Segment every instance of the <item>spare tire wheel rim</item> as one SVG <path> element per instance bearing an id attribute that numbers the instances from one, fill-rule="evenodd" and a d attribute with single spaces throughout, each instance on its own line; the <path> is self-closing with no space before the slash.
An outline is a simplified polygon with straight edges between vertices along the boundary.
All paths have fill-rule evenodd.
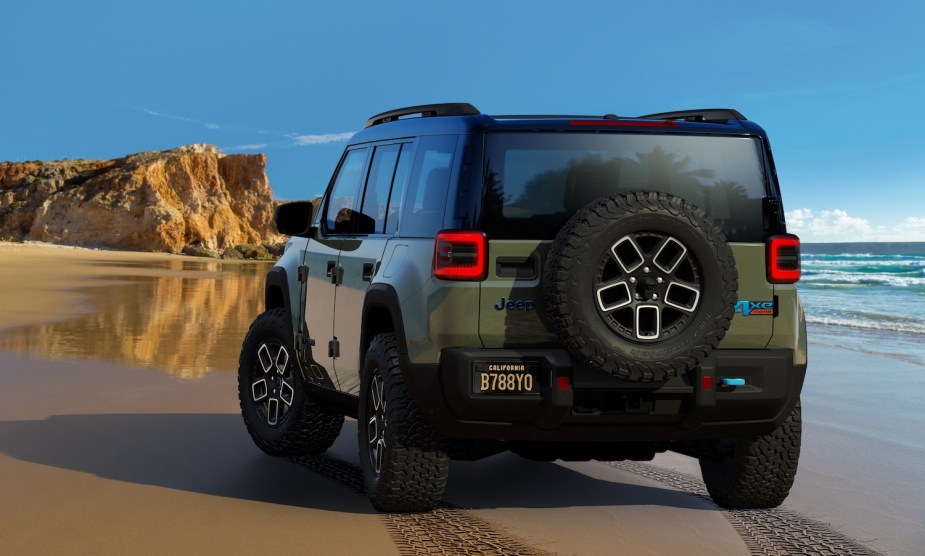
<path id="1" fill-rule="evenodd" d="M 684 242 L 667 233 L 654 230 L 644 230 L 630 233 L 619 238 L 602 254 L 593 279 L 594 299 L 598 313 L 605 324 L 615 333 L 631 342 L 654 343 L 677 334 L 693 321 L 700 304 L 703 285 L 701 265 Z"/>

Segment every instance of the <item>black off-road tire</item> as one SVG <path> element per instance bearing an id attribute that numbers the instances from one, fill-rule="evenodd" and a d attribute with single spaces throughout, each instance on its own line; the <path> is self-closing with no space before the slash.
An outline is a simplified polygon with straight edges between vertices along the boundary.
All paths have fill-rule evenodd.
<path id="1" fill-rule="evenodd" d="M 588 204 L 568 220 L 554 240 L 544 267 L 544 295 L 547 319 L 567 350 L 579 361 L 617 378 L 641 382 L 662 381 L 694 368 L 719 344 L 731 324 L 737 295 L 738 277 L 733 254 L 720 228 L 700 209 L 679 197 L 657 192 L 631 192 L 607 196 Z M 696 272 L 695 280 L 700 284 L 695 310 L 684 316 L 684 324 L 652 341 L 639 340 L 620 335 L 606 321 L 599 308 L 600 298 L 595 296 L 595 273 L 604 270 L 606 257 L 621 239 L 642 234 L 660 235 L 678 240 L 686 248 L 685 252 Z M 631 307 L 646 302 L 633 300 Z"/>
<path id="2" fill-rule="evenodd" d="M 313 401 L 301 379 L 295 352 L 292 346 L 292 336 L 288 313 L 283 309 L 272 309 L 261 314 L 252 324 L 244 340 L 239 360 L 238 379 L 239 402 L 246 427 L 256 445 L 267 454 L 278 456 L 288 456 L 320 454 L 329 448 L 340 433 L 344 420 L 344 414 L 333 411 Z M 291 404 L 286 404 L 285 414 L 279 413 L 276 424 L 270 424 L 266 402 L 256 401 L 253 386 L 259 379 L 278 378 L 271 373 L 265 373 L 259 354 L 262 346 L 268 346 L 275 356 L 278 349 L 286 350 L 286 362 L 279 370 L 279 379 L 286 382 L 292 391 L 284 397 L 291 398 Z"/>
<path id="3" fill-rule="evenodd" d="M 717 458 L 700 458 L 700 463 L 703 480 L 713 501 L 721 507 L 733 509 L 757 509 L 778 507 L 786 498 L 793 484 L 797 469 L 801 442 L 801 408 L 799 400 L 791 413 L 781 426 L 771 433 L 755 439 L 733 441 L 731 446 L 726 445 L 725 456 Z"/>
<path id="4" fill-rule="evenodd" d="M 446 443 L 424 418 L 421 412 L 409 395 L 400 366 L 398 345 L 393 334 L 379 334 L 373 338 L 362 366 L 358 420 L 359 457 L 365 488 L 374 507 L 381 512 L 423 512 L 432 510 L 442 498 L 446 485 L 450 459 L 445 449 Z M 380 467 L 377 474 L 375 459 L 375 442 L 371 442 L 370 429 L 374 425 L 381 433 L 384 444 L 381 448 Z M 377 396 L 385 403 L 380 412 L 371 396 Z M 373 394 L 378 389 L 381 394 Z"/>

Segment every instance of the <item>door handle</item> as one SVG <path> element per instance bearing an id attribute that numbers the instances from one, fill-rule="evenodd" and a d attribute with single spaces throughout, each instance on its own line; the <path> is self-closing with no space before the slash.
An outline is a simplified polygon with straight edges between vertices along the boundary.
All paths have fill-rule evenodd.
<path id="1" fill-rule="evenodd" d="M 329 277 L 332 284 L 338 285 L 342 284 L 343 280 L 343 267 L 339 266 L 336 261 L 329 260 L 327 263 L 327 277 Z"/>
<path id="2" fill-rule="evenodd" d="M 364 281 L 371 282 L 374 272 L 375 267 L 374 263 L 364 263 L 362 273 L 362 280 Z"/>

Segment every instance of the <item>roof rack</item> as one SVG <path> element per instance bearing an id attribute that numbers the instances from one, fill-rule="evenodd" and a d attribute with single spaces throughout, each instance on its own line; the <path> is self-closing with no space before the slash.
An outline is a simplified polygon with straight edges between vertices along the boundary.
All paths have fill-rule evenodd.
<path id="1" fill-rule="evenodd" d="M 392 110 L 378 114 L 368 119 L 364 127 L 368 128 L 372 126 L 397 120 L 404 116 L 417 115 L 421 117 L 480 115 L 480 111 L 470 104 L 466 103 L 443 103 L 441 104 L 434 104 L 414 106 Z"/>
<path id="2" fill-rule="evenodd" d="M 742 120 L 747 120 L 747 118 L 739 112 L 733 109 L 721 108 L 716 108 L 712 109 L 700 109 L 671 112 L 667 112 L 640 116 L 641 119 L 682 120 L 693 122 L 724 122 L 731 119 Z"/>

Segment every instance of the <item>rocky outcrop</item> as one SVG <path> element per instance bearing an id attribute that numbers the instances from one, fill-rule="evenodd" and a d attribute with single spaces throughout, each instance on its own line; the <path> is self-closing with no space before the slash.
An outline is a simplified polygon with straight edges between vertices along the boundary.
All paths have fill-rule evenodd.
<path id="1" fill-rule="evenodd" d="M 212 145 L 189 145 L 168 151 L 145 152 L 110 161 L 69 160 L 48 162 L 0 163 L 0 240 L 24 241 L 31 240 L 79 246 L 97 246 L 131 250 L 176 253 L 194 251 L 215 256 L 242 246 L 254 246 L 236 252 L 277 252 L 286 237 L 277 234 L 272 218 L 275 205 L 265 171 L 266 155 L 223 155 Z"/>

